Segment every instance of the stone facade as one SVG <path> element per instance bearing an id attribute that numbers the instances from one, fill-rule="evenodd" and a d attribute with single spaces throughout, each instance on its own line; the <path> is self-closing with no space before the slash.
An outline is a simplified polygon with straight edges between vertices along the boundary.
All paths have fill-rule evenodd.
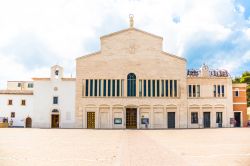
<path id="1" fill-rule="evenodd" d="M 186 66 L 187 61 L 183 58 L 162 51 L 162 38 L 158 36 L 130 27 L 130 28 L 101 37 L 101 50 L 97 52 L 77 58 L 76 63 L 76 128 L 88 128 L 88 113 L 93 112 L 94 118 L 94 128 L 127 128 L 127 114 L 130 108 L 136 110 L 136 118 L 137 128 L 170 128 L 170 121 L 174 123 L 174 128 L 195 128 L 204 127 L 203 117 L 203 112 L 209 112 L 209 125 L 205 127 L 218 127 L 218 122 L 217 112 L 221 112 L 223 118 L 221 122 L 223 127 L 229 127 L 229 118 L 233 117 L 232 98 L 232 80 L 227 76 L 212 76 L 208 68 L 202 68 L 199 75 L 194 76 L 187 76 Z M 136 96 L 129 96 L 130 91 L 128 83 L 129 72 L 136 76 Z M 199 97 L 188 97 L 188 85 L 199 85 L 200 91 Z M 220 85 L 218 87 L 223 88 L 223 96 L 213 96 L 213 89 L 214 85 Z M 124 94 L 104 96 L 105 92 L 112 91 L 112 88 L 118 89 Z M 148 96 L 149 90 L 152 94 L 155 89 L 158 93 L 158 88 L 160 95 Z M 102 82 L 109 80 L 111 83 L 110 88 Z M 167 90 L 177 94 L 170 97 L 171 92 L 165 92 L 166 88 Z M 144 118 L 148 119 L 148 124 L 142 123 Z M 121 123 L 114 123 L 120 117 Z M 191 117 L 191 112 L 199 113 Z M 177 85 L 171 83 L 176 80 Z M 146 86 L 146 91 L 144 92 L 144 83 Z M 107 88 L 104 93 L 103 88 Z M 116 87 L 118 83 L 120 87 Z M 144 93 L 147 93 L 145 97 Z"/>

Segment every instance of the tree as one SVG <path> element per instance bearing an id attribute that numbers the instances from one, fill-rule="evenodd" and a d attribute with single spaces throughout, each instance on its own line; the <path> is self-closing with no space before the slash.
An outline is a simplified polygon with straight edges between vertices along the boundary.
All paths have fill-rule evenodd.
<path id="1" fill-rule="evenodd" d="M 233 79 L 233 83 L 240 83 L 240 81 L 241 77 L 236 77 Z"/>
<path id="2" fill-rule="evenodd" d="M 247 95 L 247 105 L 249 108 L 250 104 L 250 71 L 246 71 L 244 72 L 243 72 L 241 77 L 235 77 L 235 79 L 233 79 L 233 83 L 247 83 L 247 93 L 246 91 Z"/>

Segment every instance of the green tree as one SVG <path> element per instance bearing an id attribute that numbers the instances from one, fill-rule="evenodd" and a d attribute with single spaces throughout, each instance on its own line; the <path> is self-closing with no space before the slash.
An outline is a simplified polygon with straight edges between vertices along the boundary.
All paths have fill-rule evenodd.
<path id="1" fill-rule="evenodd" d="M 236 77 L 233 79 L 233 83 L 240 83 L 241 77 Z"/>
<path id="2" fill-rule="evenodd" d="M 247 83 L 247 105 L 249 108 L 250 104 L 250 71 L 247 71 L 243 72 L 241 77 L 235 77 L 235 79 L 233 79 L 233 83 Z"/>

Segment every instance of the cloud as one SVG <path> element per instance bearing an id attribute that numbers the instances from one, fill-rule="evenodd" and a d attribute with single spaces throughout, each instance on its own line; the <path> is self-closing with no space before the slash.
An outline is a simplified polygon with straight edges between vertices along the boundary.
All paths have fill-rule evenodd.
<path id="1" fill-rule="evenodd" d="M 31 70 L 39 68 L 45 66 L 49 66 L 52 64 L 57 62 L 59 58 L 58 57 L 58 56 L 49 51 L 48 48 L 45 43 L 43 43 L 36 37 L 29 33 L 23 33 L 19 35 L 21 36 L 16 36 L 7 46 L 0 48 L 0 50 L 1 54 L 10 58 L 16 63 L 24 65 L 27 69 Z"/>
<path id="2" fill-rule="evenodd" d="M 49 66 L 56 63 L 65 67 L 66 75 L 75 74 L 75 58 L 99 50 L 99 37 L 106 34 L 127 28 L 129 24 L 128 14 L 134 13 L 135 27 L 164 37 L 163 50 L 187 58 L 189 67 L 198 67 L 205 61 L 216 68 L 226 67 L 232 74 L 237 74 L 246 69 L 250 61 L 248 57 L 249 48 L 246 43 L 248 43 L 250 38 L 250 3 L 243 0 L 211 0 L 207 1 L 193 0 L 184 0 L 180 1 L 172 0 L 167 1 L 157 0 L 107 0 L 103 1 L 95 0 L 88 1 L 76 0 L 72 1 L 68 0 L 40 0 L 36 1 L 30 0 L 11 0 L 7 1 L 0 1 L 0 65 L 0 70 L 5 72 L 0 74 L 0 78 L 1 82 L 8 80 L 24 79 L 34 74 L 39 74 L 36 76 L 49 75 Z M 238 59 L 244 59 L 244 63 L 239 67 L 234 67 L 235 63 Z M 17 68 L 19 72 L 15 72 L 13 68 Z M 2 65 L 8 63 L 11 65 Z"/>

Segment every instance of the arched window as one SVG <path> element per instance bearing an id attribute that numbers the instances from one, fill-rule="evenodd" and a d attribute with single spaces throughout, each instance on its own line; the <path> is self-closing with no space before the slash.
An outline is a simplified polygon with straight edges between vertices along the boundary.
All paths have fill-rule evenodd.
<path id="1" fill-rule="evenodd" d="M 53 108 L 52 113 L 58 113 L 60 112 L 56 109 L 54 109 Z"/>
<path id="2" fill-rule="evenodd" d="M 129 73 L 127 76 L 127 96 L 136 96 L 136 75 L 133 73 Z"/>

